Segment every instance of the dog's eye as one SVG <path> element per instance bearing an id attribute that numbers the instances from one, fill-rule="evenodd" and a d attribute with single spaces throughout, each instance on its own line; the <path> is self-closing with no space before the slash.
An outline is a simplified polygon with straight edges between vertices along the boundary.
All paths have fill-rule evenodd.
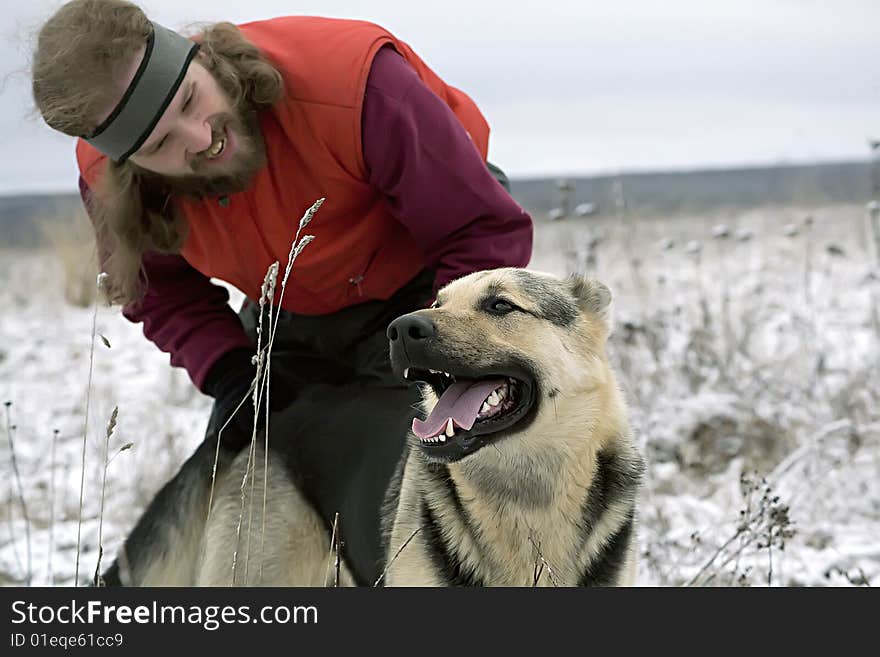
<path id="1" fill-rule="evenodd" d="M 494 314 L 504 315 L 518 309 L 518 308 L 506 300 L 499 298 L 493 298 L 488 300 L 485 306 L 486 310 Z"/>

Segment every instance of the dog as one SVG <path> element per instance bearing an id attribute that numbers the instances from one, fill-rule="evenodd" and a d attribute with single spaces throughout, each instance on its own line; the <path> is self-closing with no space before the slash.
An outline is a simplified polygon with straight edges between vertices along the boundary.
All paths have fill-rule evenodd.
<path id="1" fill-rule="evenodd" d="M 403 419 L 410 430 L 389 429 L 387 444 L 366 446 L 353 435 L 349 454 L 330 454 L 321 460 L 375 459 L 371 486 L 383 494 L 377 521 L 346 534 L 319 513 L 298 472 L 281 451 L 261 449 L 261 443 L 216 466 L 216 484 L 211 486 L 214 453 L 201 447 L 171 483 L 166 502 L 156 500 L 146 515 L 155 519 L 140 536 L 132 535 L 105 578 L 111 583 L 156 585 L 433 586 L 605 586 L 634 584 L 637 558 L 636 501 L 645 466 L 629 427 L 624 400 L 606 356 L 606 342 L 611 329 L 611 294 L 603 283 L 575 275 L 565 278 L 525 269 L 506 268 L 470 274 L 443 287 L 430 308 L 403 315 L 388 325 L 391 366 L 402 381 L 417 382 L 421 392 L 420 412 Z M 366 544 L 379 545 L 379 562 L 371 573 L 361 565 Z M 352 512 L 349 527 L 374 516 Z M 293 442 L 309 441 L 305 432 Z"/>

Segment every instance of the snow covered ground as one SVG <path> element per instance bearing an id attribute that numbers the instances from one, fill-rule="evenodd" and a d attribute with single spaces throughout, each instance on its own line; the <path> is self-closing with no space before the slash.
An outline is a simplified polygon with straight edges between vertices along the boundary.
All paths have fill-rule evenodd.
<path id="1" fill-rule="evenodd" d="M 862 585 L 880 582 L 880 307 L 880 275 L 868 245 L 862 206 L 813 208 L 784 207 L 672 217 L 596 216 L 549 221 L 538 216 L 533 267 L 558 273 L 588 272 L 606 282 L 615 294 L 615 332 L 609 349 L 629 403 L 632 424 L 649 463 L 640 508 L 640 585 Z M 0 495 L 0 584 L 71 585 L 75 579 L 84 431 L 87 423 L 79 577 L 83 582 L 94 574 L 101 543 L 106 567 L 140 511 L 202 438 L 211 402 L 115 309 L 71 306 L 65 300 L 61 259 L 48 254 L 1 253 L 0 262 L 0 403 L 0 463 L 5 474 Z M 119 408 L 108 451 L 107 430 L 114 408 Z"/>

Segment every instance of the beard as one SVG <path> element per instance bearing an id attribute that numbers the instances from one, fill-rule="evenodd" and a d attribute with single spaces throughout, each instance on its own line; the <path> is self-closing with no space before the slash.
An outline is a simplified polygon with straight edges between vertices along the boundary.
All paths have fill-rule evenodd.
<path id="1" fill-rule="evenodd" d="M 238 108 L 236 113 L 222 113 L 209 119 L 212 131 L 212 144 L 225 135 L 228 148 L 230 132 L 236 136 L 236 152 L 232 154 L 228 162 L 218 165 L 211 164 L 204 151 L 191 158 L 190 164 L 193 173 L 180 176 L 164 176 L 138 167 L 141 179 L 152 187 L 161 189 L 166 194 L 196 199 L 234 194 L 246 190 L 259 170 L 266 165 L 265 145 L 260 128 L 257 112 L 249 108 Z"/>

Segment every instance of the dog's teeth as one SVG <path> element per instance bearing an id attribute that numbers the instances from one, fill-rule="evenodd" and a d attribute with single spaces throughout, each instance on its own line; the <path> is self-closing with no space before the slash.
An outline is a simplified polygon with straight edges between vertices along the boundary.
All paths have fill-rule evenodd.
<path id="1" fill-rule="evenodd" d="M 446 426 L 446 430 L 445 432 L 447 437 L 452 437 L 454 434 L 454 427 L 452 418 L 449 418 Z"/>
<path id="2" fill-rule="evenodd" d="M 446 439 L 446 436 L 442 434 L 439 437 L 439 442 L 441 443 L 445 443 Z"/>
<path id="3" fill-rule="evenodd" d="M 407 379 L 409 378 L 409 368 L 406 368 L 404 371 L 404 378 Z"/>
<path id="4" fill-rule="evenodd" d="M 488 402 L 484 402 L 480 410 L 482 412 L 487 412 L 489 411 L 491 407 L 489 406 Z"/>
<path id="5" fill-rule="evenodd" d="M 500 400 L 498 395 L 494 390 L 490 395 L 487 400 L 490 405 L 494 406 L 498 404 Z"/>

